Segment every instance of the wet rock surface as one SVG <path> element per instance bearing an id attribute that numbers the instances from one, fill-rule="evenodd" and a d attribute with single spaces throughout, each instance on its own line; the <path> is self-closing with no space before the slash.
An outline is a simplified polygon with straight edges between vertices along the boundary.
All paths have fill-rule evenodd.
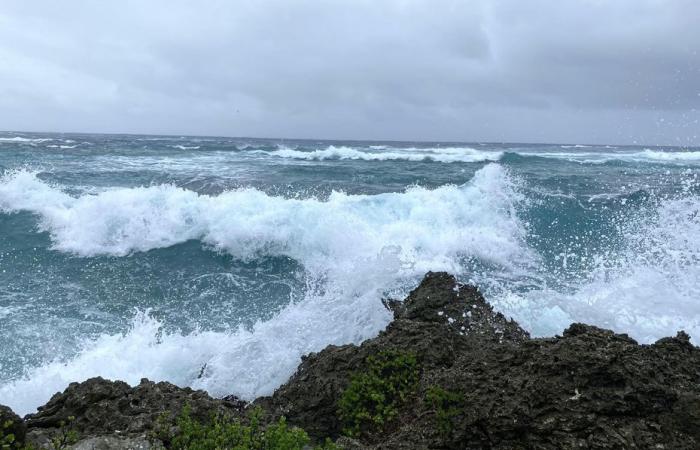
<path id="1" fill-rule="evenodd" d="M 332 346 L 304 357 L 296 373 L 271 396 L 254 401 L 272 418 L 285 416 L 289 423 L 305 429 L 317 441 L 330 436 L 345 448 L 403 449 L 430 448 L 479 449 L 628 449 L 700 449 L 700 351 L 684 332 L 651 345 L 640 345 L 628 336 L 584 324 L 573 324 L 559 337 L 532 340 L 516 323 L 493 311 L 475 287 L 458 284 L 452 276 L 442 273 L 430 273 L 403 302 L 385 302 L 394 312 L 395 320 L 376 337 L 358 345 Z M 72 385 L 20 424 L 28 429 L 28 440 L 38 443 L 72 415 L 84 447 L 88 438 L 98 448 L 146 448 L 143 438 L 164 410 L 176 415 L 187 402 L 192 409 L 192 415 L 204 419 L 215 413 L 241 414 L 247 405 L 234 398 L 213 399 L 203 392 L 145 380 L 133 389 L 124 383 L 96 378 Z M 353 438 L 341 437 L 344 425 L 338 414 L 339 400 L 355 375 L 366 370 L 368 358 L 386 351 L 398 351 L 415 355 L 420 381 L 395 416 L 380 428 L 368 430 Z M 439 391 L 445 394 L 436 402 L 433 394 Z M 8 412 L 0 407 L 0 417 Z"/>
<path id="2" fill-rule="evenodd" d="M 396 349 L 416 354 L 421 368 L 421 381 L 417 392 L 395 421 L 380 433 L 371 434 L 364 439 L 365 448 L 458 448 L 481 449 L 643 448 L 690 449 L 700 448 L 700 352 L 681 331 L 676 338 L 666 338 L 650 346 L 639 345 L 628 336 L 582 324 L 573 324 L 559 338 L 531 339 L 517 324 L 494 312 L 475 287 L 460 285 L 450 275 L 430 273 L 402 304 L 394 307 L 395 319 L 378 337 L 356 346 L 329 347 L 304 359 L 296 374 L 270 398 L 257 400 L 260 404 L 300 426 L 316 437 L 341 435 L 342 425 L 337 416 L 338 400 L 355 372 L 362 369 L 367 357 L 387 349 Z M 427 391 L 436 387 L 453 394 L 459 400 L 454 402 L 446 430 L 439 431 L 439 411 L 426 400 Z"/>
<path id="3" fill-rule="evenodd" d="M 39 446 L 45 446 L 61 427 L 69 424 L 81 438 L 111 434 L 119 436 L 146 436 L 153 428 L 162 414 L 178 415 L 186 404 L 190 406 L 192 416 L 202 420 L 208 419 L 211 414 L 230 412 L 235 413 L 241 405 L 231 400 L 222 400 L 211 398 L 206 392 L 178 387 L 170 383 L 162 382 L 157 383 L 143 379 L 139 385 L 132 387 L 122 381 L 110 381 L 97 377 L 78 383 L 73 383 L 62 393 L 58 393 L 45 405 L 39 408 L 37 413 L 26 416 L 24 423 L 29 430 L 28 441 Z M 136 445 L 143 445 L 141 441 L 107 439 L 93 442 L 97 448 L 112 444 L 117 448 L 124 448 Z"/>

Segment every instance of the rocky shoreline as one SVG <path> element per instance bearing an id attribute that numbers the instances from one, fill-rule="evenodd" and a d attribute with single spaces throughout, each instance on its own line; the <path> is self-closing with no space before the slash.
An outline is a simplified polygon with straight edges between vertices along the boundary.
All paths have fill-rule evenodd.
<path id="1" fill-rule="evenodd" d="M 205 422 L 214 415 L 238 418 L 245 422 L 254 408 L 268 424 L 285 417 L 288 424 L 305 430 L 312 442 L 334 441 L 338 449 L 410 449 L 433 448 L 456 449 L 700 449 L 700 352 L 683 332 L 650 345 L 640 345 L 628 336 L 584 324 L 572 324 L 561 336 L 533 340 L 518 324 L 493 311 L 475 287 L 458 283 L 446 273 L 428 273 L 419 286 L 402 302 L 386 301 L 395 318 L 379 336 L 357 345 L 332 346 L 304 357 L 295 374 L 270 397 L 259 398 L 250 404 L 231 397 L 216 400 L 204 392 L 145 380 L 133 388 L 122 382 L 95 378 L 71 385 L 34 413 L 20 419 L 8 408 L 0 406 L 0 425 L 5 436 L 12 435 L 14 441 L 1 448 L 55 448 L 56 437 L 68 422 L 75 441 L 64 442 L 63 448 L 89 449 L 170 447 L 154 433 L 163 417 L 176 417 L 186 407 L 194 420 Z"/>

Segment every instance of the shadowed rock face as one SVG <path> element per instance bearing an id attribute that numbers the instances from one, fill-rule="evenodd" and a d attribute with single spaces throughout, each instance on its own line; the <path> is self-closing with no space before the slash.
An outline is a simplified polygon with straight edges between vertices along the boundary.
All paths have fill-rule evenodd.
<path id="1" fill-rule="evenodd" d="M 337 416 L 337 401 L 348 384 L 352 374 L 363 369 L 367 357 L 385 350 L 396 350 L 413 353 L 417 356 L 423 369 L 423 376 L 431 375 L 426 369 L 437 369 L 446 370 L 454 365 L 459 356 L 484 343 L 516 343 L 528 339 L 528 334 L 514 322 L 507 320 L 500 313 L 495 315 L 476 288 L 458 284 L 453 276 L 443 273 L 428 273 L 420 285 L 400 304 L 393 304 L 395 319 L 378 337 L 365 341 L 362 345 L 330 346 L 318 353 L 313 353 L 303 358 L 296 374 L 270 398 L 257 399 L 256 403 L 300 426 L 315 436 L 339 436 L 342 426 Z"/>
<path id="2" fill-rule="evenodd" d="M 363 439 L 373 448 L 458 448 L 489 449 L 537 448 L 550 449 L 573 448 L 700 448 L 700 351 L 689 343 L 688 336 L 681 332 L 676 338 L 666 338 L 651 346 L 641 346 L 629 337 L 583 324 L 573 324 L 559 338 L 531 339 L 517 324 L 494 312 L 475 288 L 458 284 L 453 277 L 443 273 L 430 273 L 402 304 L 392 304 L 396 319 L 379 336 L 358 346 L 331 346 L 304 359 L 296 374 L 271 397 L 256 401 L 317 437 L 339 435 L 342 426 L 337 417 L 337 402 L 354 372 L 362 369 L 366 358 L 382 350 L 395 349 L 415 353 L 421 366 L 421 383 L 415 397 L 400 414 L 400 418 L 380 433 L 370 434 Z M 435 386 L 456 393 L 461 400 L 448 433 L 438 433 L 436 411 L 425 399 L 426 391 Z"/>
<path id="3" fill-rule="evenodd" d="M 415 354 L 421 379 L 411 398 L 401 407 L 398 417 L 378 430 L 367 430 L 359 440 L 340 439 L 346 448 L 371 448 L 540 449 L 583 448 L 700 449 L 700 350 L 691 344 L 685 332 L 643 347 L 627 336 L 583 324 L 573 324 L 559 337 L 533 340 L 516 323 L 493 311 L 475 287 L 458 284 L 454 278 L 444 273 L 429 273 L 418 287 L 402 302 L 387 302 L 396 318 L 380 335 L 359 345 L 332 346 L 304 357 L 296 373 L 271 396 L 255 400 L 272 418 L 285 415 L 290 423 L 304 428 L 313 438 L 339 437 L 343 426 L 337 415 L 338 402 L 354 374 L 366 370 L 368 357 L 389 349 Z M 245 405 L 235 399 L 213 400 L 203 392 L 145 380 L 137 387 L 95 378 L 69 387 L 21 424 L 29 429 L 28 437 L 37 443 L 69 416 L 75 416 L 76 428 L 84 439 L 102 435 L 143 436 L 163 410 L 177 413 L 187 401 L 195 417 L 205 418 L 214 412 L 240 413 Z M 440 425 L 435 404 L 426 400 L 426 392 L 437 387 L 454 395 L 447 428 Z M 127 448 L 126 439 L 100 438 L 100 448 Z"/>

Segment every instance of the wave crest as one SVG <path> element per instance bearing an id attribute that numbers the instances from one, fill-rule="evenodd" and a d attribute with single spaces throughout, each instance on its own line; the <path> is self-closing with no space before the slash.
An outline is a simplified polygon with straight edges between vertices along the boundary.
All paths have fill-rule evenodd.
<path id="1" fill-rule="evenodd" d="M 302 355 L 332 344 L 356 343 L 377 334 L 391 319 L 379 300 L 387 290 L 404 291 L 428 270 L 464 271 L 463 258 L 480 258 L 505 270 L 532 257 L 524 242 L 525 228 L 516 215 L 516 206 L 525 199 L 518 193 L 518 184 L 501 165 L 492 164 L 480 169 L 469 183 L 461 186 L 445 186 L 431 190 L 414 186 L 404 192 L 375 195 L 349 195 L 335 191 L 328 200 L 275 198 L 253 189 L 241 189 L 210 197 L 170 185 L 114 190 L 75 198 L 39 179 L 36 173 L 21 171 L 8 174 L 0 180 L 0 208 L 6 212 L 29 211 L 38 215 L 41 228 L 49 232 L 57 249 L 82 256 L 127 254 L 196 239 L 239 258 L 253 258 L 261 254 L 285 255 L 302 262 L 313 286 L 301 301 L 287 305 L 273 319 L 256 323 L 250 330 L 240 329 L 227 332 L 202 332 L 186 335 L 164 332 L 160 323 L 143 312 L 137 315 L 128 332 L 85 341 L 78 354 L 69 359 L 59 359 L 30 370 L 24 378 L 0 385 L 0 397 L 17 411 L 27 413 L 71 382 L 99 375 L 135 383 L 143 376 L 208 390 L 213 395 L 234 394 L 246 399 L 269 394 L 293 373 Z M 207 366 L 201 379 L 197 374 Z"/>
<path id="2" fill-rule="evenodd" d="M 404 192 L 375 195 L 350 195 L 334 191 L 327 200 L 275 197 L 251 188 L 225 192 L 216 196 L 204 195 L 171 185 L 115 189 L 96 194 L 73 197 L 39 179 L 35 173 L 25 171 L 13 172 L 0 179 L 0 208 L 6 212 L 27 211 L 38 214 L 40 230 L 50 232 L 55 249 L 83 256 L 108 255 L 122 256 L 134 252 L 166 247 L 194 239 L 242 259 L 250 259 L 263 255 L 285 255 L 310 266 L 328 267 L 329 261 L 356 261 L 360 258 L 374 257 L 387 249 L 395 249 L 401 260 L 424 266 L 455 270 L 455 258 L 463 254 L 506 266 L 511 265 L 515 254 L 523 257 L 524 230 L 515 214 L 515 204 L 523 199 L 505 169 L 497 165 L 489 165 L 479 170 L 471 182 L 461 186 L 448 185 L 431 190 L 419 187 L 410 188 Z"/>
<path id="3" fill-rule="evenodd" d="M 277 150 L 266 152 L 259 152 L 278 157 L 307 160 L 353 160 L 376 161 L 401 160 L 418 162 L 423 161 L 429 161 L 449 163 L 454 162 L 477 162 L 498 161 L 504 153 L 499 151 L 482 151 L 467 147 L 413 148 L 388 148 L 384 146 L 371 146 L 372 151 L 360 150 L 355 148 L 343 146 L 330 146 L 325 149 L 306 151 L 283 147 Z"/>

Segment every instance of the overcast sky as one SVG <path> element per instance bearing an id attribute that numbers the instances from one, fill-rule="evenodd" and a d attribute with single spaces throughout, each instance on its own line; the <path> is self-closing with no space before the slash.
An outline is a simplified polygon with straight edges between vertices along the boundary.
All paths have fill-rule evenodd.
<path id="1" fill-rule="evenodd" d="M 109 132 L 311 138 L 667 144 L 700 145 L 700 0 L 521 0 L 485 1 L 315 0 L 184 1 L 0 0 L 0 130 Z"/>

